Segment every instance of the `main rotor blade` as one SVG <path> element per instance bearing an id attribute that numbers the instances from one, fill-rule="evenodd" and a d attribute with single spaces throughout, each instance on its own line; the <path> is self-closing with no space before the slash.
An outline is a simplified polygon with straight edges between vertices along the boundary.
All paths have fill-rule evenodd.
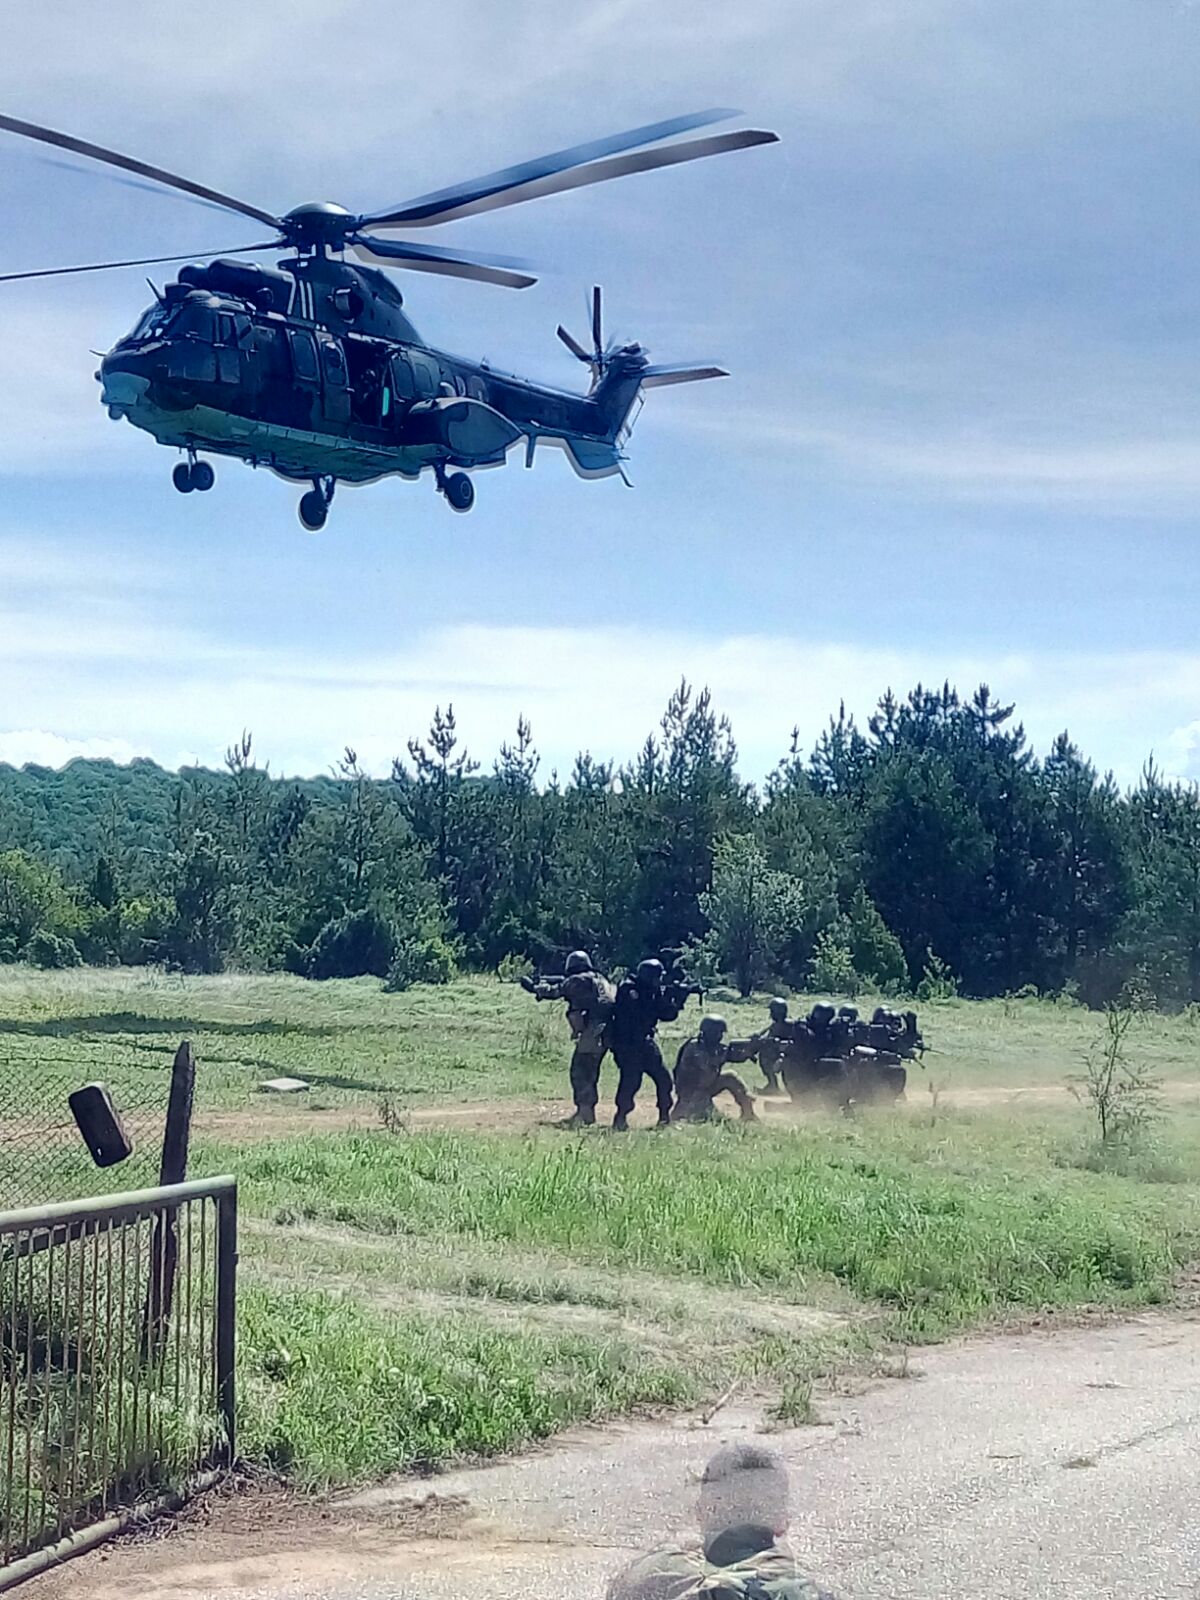
<path id="1" fill-rule="evenodd" d="M 646 369 L 641 378 L 642 386 L 648 388 L 673 385 L 715 378 L 726 377 L 730 375 L 727 370 L 714 365 L 689 367 L 683 366 L 659 366 Z"/>
<path id="2" fill-rule="evenodd" d="M 470 255 L 463 252 L 426 247 L 359 234 L 354 234 L 347 241 L 361 259 L 379 264 L 400 266 L 407 269 L 462 278 L 512 288 L 525 288 L 537 282 L 535 277 L 513 269 L 521 264 L 504 258 Z"/>
<path id="3" fill-rule="evenodd" d="M 487 201 L 497 204 L 511 203 L 497 197 L 507 191 L 599 159 L 655 142 L 737 115 L 734 111 L 718 108 L 667 120 L 566 149 L 372 213 L 361 220 L 368 225 L 426 225 L 489 208 Z"/>
<path id="4" fill-rule="evenodd" d="M 438 211 L 436 215 L 422 214 L 415 218 L 402 213 L 405 226 L 420 226 L 449 221 L 637 173 L 666 167 L 727 152 L 779 141 L 776 133 L 760 130 L 742 130 L 674 145 L 659 150 L 621 155 L 536 180 Z M 400 225 L 400 218 L 377 221 L 376 226 Z"/>
<path id="5" fill-rule="evenodd" d="M 203 260 L 225 255 L 231 255 L 284 248 L 277 240 L 268 242 L 246 245 L 231 248 L 147 258 L 0 274 L 0 282 L 45 278 L 184 261 Z"/>
<path id="6" fill-rule="evenodd" d="M 557 329 L 557 335 L 567 347 L 580 361 L 590 364 L 594 357 L 560 324 Z"/>
<path id="7" fill-rule="evenodd" d="M 278 219 L 260 208 L 152 165 L 63 133 L 0 114 L 0 129 L 85 156 L 95 160 L 139 175 L 271 225 L 277 225 Z"/>

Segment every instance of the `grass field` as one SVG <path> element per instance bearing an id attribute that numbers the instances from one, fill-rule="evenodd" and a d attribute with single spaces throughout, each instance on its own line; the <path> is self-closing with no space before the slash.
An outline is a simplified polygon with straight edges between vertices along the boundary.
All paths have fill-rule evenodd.
<path id="1" fill-rule="evenodd" d="M 1200 1026 L 1193 1017 L 1140 1019 L 1129 1050 L 1162 1078 L 1166 1117 L 1136 1149 L 1099 1161 L 1088 1111 L 1064 1089 L 1099 1031 L 1096 1016 L 1040 1001 L 946 1002 L 921 1012 L 933 1053 L 911 1075 L 908 1104 L 847 1119 L 766 1113 L 763 1124 L 574 1136 L 543 1126 L 564 1104 L 566 1050 L 560 1013 L 490 979 L 390 997 L 370 980 L 318 985 L 288 978 L 176 979 L 143 972 L 44 974 L 0 968 L 0 1181 L 47 1182 L 46 1158 L 23 1147 L 10 1109 L 97 1077 L 122 1097 L 162 1096 L 176 1043 L 190 1037 L 200 1060 L 194 1171 L 237 1170 L 243 1184 L 243 1448 L 318 1486 L 510 1448 L 576 1421 L 645 1406 L 704 1401 L 739 1380 L 777 1394 L 783 1415 L 803 1415 L 811 1380 L 865 1360 L 891 1362 L 902 1345 L 989 1320 L 1086 1305 L 1128 1306 L 1169 1301 L 1178 1269 L 1200 1255 Z M 257 1086 L 278 1073 L 307 1079 L 307 1095 L 275 1100 Z M 764 1007 L 720 999 L 735 1034 L 760 1024 Z M 666 1033 L 667 1048 L 695 1018 L 695 1006 Z"/>

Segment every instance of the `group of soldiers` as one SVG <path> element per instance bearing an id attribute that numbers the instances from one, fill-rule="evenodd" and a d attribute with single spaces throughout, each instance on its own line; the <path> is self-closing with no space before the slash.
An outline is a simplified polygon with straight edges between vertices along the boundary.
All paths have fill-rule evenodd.
<path id="1" fill-rule="evenodd" d="M 536 1000 L 563 1000 L 573 1042 L 570 1081 L 575 1110 L 564 1126 L 577 1128 L 595 1125 L 602 1063 L 610 1051 L 619 1070 L 613 1129 L 624 1132 L 645 1078 L 652 1080 L 661 1128 L 673 1120 L 700 1121 L 714 1116 L 716 1096 L 728 1092 L 744 1121 L 757 1120 L 754 1098 L 729 1066 L 755 1060 L 763 1074 L 762 1094 L 786 1094 L 797 1103 L 817 1097 L 845 1109 L 862 1100 L 901 1095 L 907 1080 L 903 1062 L 921 1056 L 925 1048 L 915 1012 L 894 1013 L 879 1006 L 868 1023 L 853 1006 L 814 1005 L 804 1019 L 790 1019 L 787 1000 L 772 999 L 766 1027 L 744 1040 L 729 1039 L 726 1020 L 710 1013 L 701 1020 L 697 1033 L 679 1048 L 673 1074 L 668 1072 L 657 1037 L 658 1024 L 677 1019 L 690 995 L 703 992 L 682 973 L 676 954 L 645 959 L 616 986 L 596 970 L 588 953 L 579 949 L 568 956 L 562 974 L 521 981 Z"/>

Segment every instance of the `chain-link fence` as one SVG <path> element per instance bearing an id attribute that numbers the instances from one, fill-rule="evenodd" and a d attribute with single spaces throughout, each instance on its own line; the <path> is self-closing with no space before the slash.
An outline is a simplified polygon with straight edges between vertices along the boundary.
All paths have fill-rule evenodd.
<path id="1" fill-rule="evenodd" d="M 55 1039 L 12 1034 L 0 1037 L 0 1210 L 148 1187 L 158 1183 L 172 1076 L 160 1053 L 150 1058 L 144 1068 L 130 1067 L 103 1038 L 65 1050 Z M 70 1094 L 95 1081 L 108 1087 L 134 1151 L 122 1163 L 103 1169 L 94 1164 L 69 1106 Z"/>

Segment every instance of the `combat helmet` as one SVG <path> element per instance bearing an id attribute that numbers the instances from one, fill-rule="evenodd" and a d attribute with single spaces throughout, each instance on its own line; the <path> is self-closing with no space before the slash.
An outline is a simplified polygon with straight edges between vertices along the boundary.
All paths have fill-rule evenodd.
<path id="1" fill-rule="evenodd" d="M 701 1021 L 699 1027 L 699 1037 L 701 1042 L 710 1046 L 719 1044 L 727 1029 L 727 1022 L 723 1017 L 716 1015 L 706 1015 Z"/>
<path id="2" fill-rule="evenodd" d="M 650 958 L 640 962 L 636 969 L 635 976 L 637 983 L 649 987 L 657 987 L 662 984 L 665 970 L 662 962 L 655 958 Z"/>
<path id="3" fill-rule="evenodd" d="M 788 1012 L 788 1001 L 782 997 L 777 996 L 771 999 L 768 1008 L 769 1014 L 772 1020 L 779 1022 L 786 1020 Z"/>
<path id="4" fill-rule="evenodd" d="M 593 967 L 592 961 L 586 951 L 580 950 L 575 950 L 568 955 L 564 967 L 564 975 L 569 976 L 592 971 Z"/>
<path id="5" fill-rule="evenodd" d="M 809 1028 L 824 1030 L 832 1023 L 836 1014 L 835 1009 L 830 1003 L 818 1003 L 811 1008 L 807 1021 Z"/>

